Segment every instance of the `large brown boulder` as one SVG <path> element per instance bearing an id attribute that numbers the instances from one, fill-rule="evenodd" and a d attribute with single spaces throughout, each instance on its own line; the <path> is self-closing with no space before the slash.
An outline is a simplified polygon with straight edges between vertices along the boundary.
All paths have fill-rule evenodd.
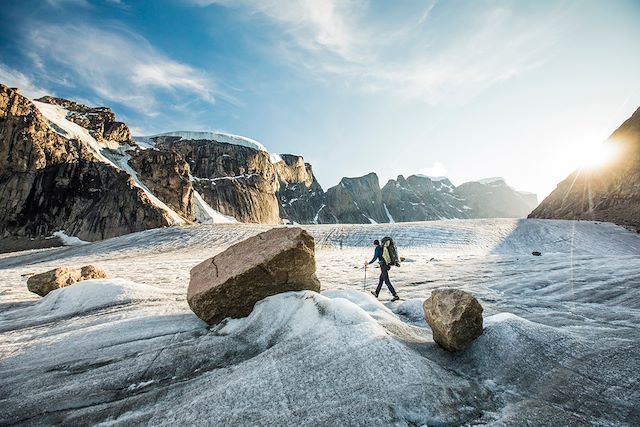
<path id="1" fill-rule="evenodd" d="M 215 324 L 228 317 L 237 318 L 244 317 L 250 314 L 255 304 L 266 297 L 283 292 L 305 290 L 320 291 L 320 284 L 315 274 L 315 250 L 313 237 L 302 229 L 297 228 L 275 228 L 245 240 L 230 247 L 225 251 L 195 266 L 191 271 L 187 297 L 190 307 L 198 317 L 210 324 Z"/>
<path id="2" fill-rule="evenodd" d="M 458 289 L 438 289 L 433 291 L 430 297 L 423 304 L 424 317 L 432 330 L 434 341 L 447 350 L 452 352 L 466 349 L 474 339 L 482 334 L 483 328 L 482 307 L 475 297 L 469 293 Z"/>
<path id="3" fill-rule="evenodd" d="M 56 289 L 62 288 L 83 280 L 106 278 L 108 277 L 107 273 L 102 269 L 92 265 L 88 265 L 79 269 L 75 269 L 64 267 L 57 268 L 49 271 L 31 276 L 27 282 L 28 290 L 37 294 L 43 296 Z"/>

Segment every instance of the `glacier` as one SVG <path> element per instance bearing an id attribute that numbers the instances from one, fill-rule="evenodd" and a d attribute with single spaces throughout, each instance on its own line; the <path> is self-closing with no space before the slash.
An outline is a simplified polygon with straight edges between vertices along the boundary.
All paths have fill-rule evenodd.
<path id="1" fill-rule="evenodd" d="M 154 229 L 89 244 L 0 255 L 0 424 L 161 425 L 591 425 L 612 426 L 640 424 L 638 380 L 640 376 L 640 235 L 611 224 L 582 221 L 492 219 L 439 221 L 393 224 L 304 226 L 315 238 L 320 293 L 294 292 L 272 296 L 258 303 L 250 316 L 209 327 L 190 311 L 185 299 L 191 266 L 270 226 L 231 223 Z M 422 314 L 422 302 L 438 287 L 456 287 L 473 293 L 484 307 L 485 332 L 465 352 L 450 354 L 435 344 Z M 391 271 L 391 279 L 403 300 L 395 303 L 384 290 L 379 301 L 367 292 L 378 282 L 375 272 L 364 280 L 363 261 L 370 259 L 373 239 L 393 235 L 404 263 Z M 112 278 L 81 282 L 40 298 L 26 290 L 25 277 L 63 265 L 78 266 L 93 263 L 106 269 Z"/>

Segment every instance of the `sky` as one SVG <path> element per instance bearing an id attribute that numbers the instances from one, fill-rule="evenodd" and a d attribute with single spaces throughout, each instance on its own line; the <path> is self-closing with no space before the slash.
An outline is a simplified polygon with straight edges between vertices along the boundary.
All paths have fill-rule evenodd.
<path id="1" fill-rule="evenodd" d="M 24 0 L 3 2 L 0 12 L 0 80 L 34 99 L 47 93 L 91 105 L 109 106 L 138 136 L 178 130 L 219 130 L 260 140 L 271 152 L 303 155 L 325 190 L 344 178 L 377 172 L 381 186 L 398 175 L 422 174 L 448 177 L 455 184 L 499 175 L 515 188 L 536 193 L 541 200 L 565 177 L 597 153 L 598 146 L 640 106 L 640 0 L 580 1 L 477 1 L 431 0 L 418 1 L 328 0 Z"/>

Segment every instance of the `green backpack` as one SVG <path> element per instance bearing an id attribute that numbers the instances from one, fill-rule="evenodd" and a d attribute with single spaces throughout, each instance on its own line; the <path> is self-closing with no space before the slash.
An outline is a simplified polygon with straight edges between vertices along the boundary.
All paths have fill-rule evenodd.
<path id="1" fill-rule="evenodd" d="M 388 266 L 395 266 L 400 267 L 400 260 L 398 256 L 396 244 L 391 237 L 385 237 L 381 240 L 381 244 L 383 248 L 383 252 L 382 256 Z"/>

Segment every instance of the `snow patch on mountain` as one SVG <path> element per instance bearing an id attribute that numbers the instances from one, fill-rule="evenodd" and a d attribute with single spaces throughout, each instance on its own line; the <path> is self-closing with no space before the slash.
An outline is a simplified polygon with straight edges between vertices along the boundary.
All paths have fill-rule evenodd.
<path id="1" fill-rule="evenodd" d="M 506 181 L 501 177 L 488 177 L 490 178 L 486 178 L 475 181 L 481 184 L 490 185 L 492 184 L 497 185 L 503 184 L 506 185 Z"/>
<path id="2" fill-rule="evenodd" d="M 385 213 L 387 216 L 389 223 L 395 223 L 395 222 L 388 209 L 386 203 L 383 203 L 383 208 L 384 206 Z"/>
<path id="3" fill-rule="evenodd" d="M 53 233 L 52 236 L 59 238 L 63 245 L 64 246 L 73 246 L 91 244 L 89 242 L 82 240 L 75 236 L 70 236 L 65 233 L 64 230 L 60 230 Z"/>
<path id="4" fill-rule="evenodd" d="M 213 209 L 194 188 L 195 213 L 196 221 L 202 224 L 231 223 L 236 223 L 238 222 L 235 218 L 223 214 Z"/>
<path id="5" fill-rule="evenodd" d="M 448 178 L 444 176 L 432 176 L 421 174 L 416 174 L 416 176 L 430 179 L 432 181 L 436 182 L 448 180 Z"/>
<path id="6" fill-rule="evenodd" d="M 277 163 L 283 161 L 280 155 L 270 153 L 263 144 L 255 140 L 246 137 L 228 133 L 215 131 L 173 131 L 147 136 L 133 136 L 134 141 L 147 147 L 152 147 L 154 144 L 154 138 L 166 136 L 170 136 L 179 137 L 185 140 L 208 140 L 235 145 L 242 146 L 269 153 L 271 163 Z"/>
<path id="7" fill-rule="evenodd" d="M 131 176 L 136 186 L 144 191 L 154 205 L 163 210 L 168 214 L 172 221 L 173 225 L 184 225 L 187 223 L 183 218 L 151 192 L 141 181 L 138 177 L 137 172 L 130 166 L 128 162 L 131 157 L 130 156 L 125 148 L 121 147 L 118 151 L 108 154 L 110 160 L 115 167 L 124 171 Z"/>
<path id="8" fill-rule="evenodd" d="M 76 139 L 86 144 L 90 150 L 94 153 L 98 160 L 117 168 L 108 158 L 104 156 L 102 152 L 104 148 L 115 148 L 111 146 L 105 146 L 101 144 L 90 134 L 88 130 L 77 124 L 66 119 L 69 111 L 61 106 L 35 101 L 32 102 L 48 122 L 50 128 L 62 136 L 69 139 Z"/>

